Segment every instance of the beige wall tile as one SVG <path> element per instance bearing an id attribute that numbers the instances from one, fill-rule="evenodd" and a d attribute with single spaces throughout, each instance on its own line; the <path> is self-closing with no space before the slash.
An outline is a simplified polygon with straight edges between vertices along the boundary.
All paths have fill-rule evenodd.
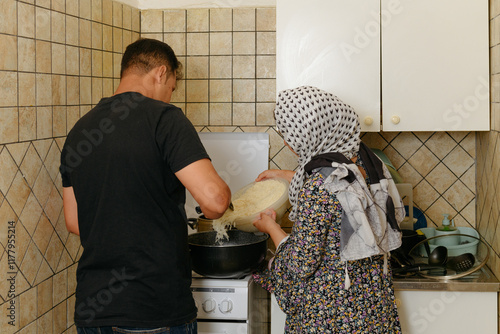
<path id="1" fill-rule="evenodd" d="M 92 45 L 91 35 L 92 35 L 91 23 L 92 22 L 84 19 L 79 19 L 79 46 L 81 47 L 90 48 Z"/>
<path id="2" fill-rule="evenodd" d="M 37 107 L 37 139 L 43 139 L 52 137 L 52 107 Z"/>
<path id="3" fill-rule="evenodd" d="M 250 54 L 255 54 L 256 49 L 255 48 L 255 32 L 233 32 L 233 54 L 237 55 Z"/>
<path id="4" fill-rule="evenodd" d="M 36 139 L 36 107 L 19 107 L 19 140 L 22 141 L 32 140 Z"/>
<path id="5" fill-rule="evenodd" d="M 2 83 L 0 86 L 0 96 L 2 97 L 0 100 L 0 107 L 15 106 L 17 105 L 18 86 L 17 85 L 17 73 L 15 72 L 0 71 L 0 82 Z"/>
<path id="6" fill-rule="evenodd" d="M 232 8 L 215 8 L 210 10 L 210 31 L 232 31 Z"/>
<path id="7" fill-rule="evenodd" d="M 91 5 L 91 17 L 92 21 L 98 22 L 102 22 L 102 15 L 103 9 L 102 0 L 92 0 Z"/>
<path id="8" fill-rule="evenodd" d="M 80 63 L 79 58 L 79 49 L 76 47 L 70 46 L 66 46 L 65 54 L 66 60 L 65 59 L 66 69 L 66 74 L 71 75 L 79 75 L 80 70 L 79 67 Z"/>
<path id="9" fill-rule="evenodd" d="M 91 24 L 92 34 L 92 39 L 91 37 L 92 43 L 92 48 L 95 49 L 102 49 L 103 45 L 103 25 L 100 23 L 96 22 L 92 22 Z"/>
<path id="10" fill-rule="evenodd" d="M 38 269 L 42 260 L 42 255 L 39 251 L 34 242 L 31 242 L 28 248 L 20 268 L 25 277 L 30 284 L 33 283 Z"/>
<path id="11" fill-rule="evenodd" d="M 53 333 L 53 310 L 50 310 L 50 311 L 44 314 L 39 318 L 37 320 L 38 333 Z"/>
<path id="12" fill-rule="evenodd" d="M 255 111 L 255 103 L 233 103 L 233 125 L 239 125 L 237 126 L 246 125 L 255 125 L 255 120 L 256 116 Z"/>
<path id="13" fill-rule="evenodd" d="M 80 104 L 91 104 L 92 102 L 92 88 L 91 90 L 92 85 L 92 81 L 90 77 L 80 77 Z"/>
<path id="14" fill-rule="evenodd" d="M 111 78 L 104 78 L 103 81 L 102 97 L 107 97 L 112 96 L 114 92 L 113 79 Z"/>
<path id="15" fill-rule="evenodd" d="M 52 105 L 60 106 L 61 105 L 65 105 L 66 103 L 66 76 L 62 75 L 53 75 L 52 78 Z"/>
<path id="16" fill-rule="evenodd" d="M 210 56 L 210 79 L 232 78 L 232 56 Z"/>
<path id="17" fill-rule="evenodd" d="M 17 7 L 17 1 L 13 0 L 5 0 L 1 1 L 2 9 L 0 12 L 0 33 L 3 33 L 15 35 L 17 34 L 17 17 L 16 13 Z"/>
<path id="18" fill-rule="evenodd" d="M 174 51 L 174 53 L 178 56 L 186 55 L 186 35 L 183 33 L 167 33 L 169 34 L 164 34 L 164 42 L 168 44 Z"/>
<path id="19" fill-rule="evenodd" d="M 210 33 L 210 55 L 231 55 L 233 52 L 233 40 L 232 33 L 224 32 L 219 33 Z"/>
<path id="20" fill-rule="evenodd" d="M 257 82 L 257 99 L 256 97 L 257 102 L 274 102 L 276 99 L 276 80 L 274 79 L 258 79 Z"/>
<path id="21" fill-rule="evenodd" d="M 126 47 L 130 44 L 131 44 L 132 40 L 131 32 L 128 30 L 123 30 L 123 47 L 122 52 L 125 52 Z"/>
<path id="22" fill-rule="evenodd" d="M 19 326 L 22 328 L 28 324 L 36 319 L 37 315 L 37 303 L 35 302 L 37 297 L 37 288 L 31 288 L 26 291 L 19 296 L 19 309 L 20 313 L 19 318 Z M 36 334 L 36 328 L 35 331 Z"/>
<path id="23" fill-rule="evenodd" d="M 96 104 L 100 101 L 103 96 L 102 91 L 102 78 L 92 78 L 92 86 L 91 90 L 92 94 L 92 104 Z"/>
<path id="24" fill-rule="evenodd" d="M 123 30 L 119 28 L 114 27 L 113 30 L 113 51 L 116 52 L 122 52 L 123 50 Z"/>
<path id="25" fill-rule="evenodd" d="M 194 9 L 187 9 L 186 22 L 187 32 L 205 32 L 209 31 L 209 9 L 201 8 Z"/>
<path id="26" fill-rule="evenodd" d="M 53 135 L 56 136 L 65 136 L 67 132 L 66 129 L 66 106 L 54 106 L 53 109 Z"/>
<path id="27" fill-rule="evenodd" d="M 56 306 L 55 307 L 53 313 L 53 327 L 54 333 L 63 333 L 67 328 L 67 308 L 66 301 L 63 301 L 63 302 Z"/>
<path id="28" fill-rule="evenodd" d="M 79 45 L 79 19 L 76 17 L 71 16 L 67 15 L 66 18 L 66 28 L 65 32 L 66 36 L 66 41 L 65 43 L 70 45 L 77 46 Z"/>
<path id="29" fill-rule="evenodd" d="M 276 33 L 274 32 L 257 32 L 257 54 L 261 55 L 266 54 L 276 54 Z"/>
<path id="30" fill-rule="evenodd" d="M 52 105 L 52 89 L 51 74 L 36 74 L 36 103 L 38 106 L 45 105 Z"/>
<path id="31" fill-rule="evenodd" d="M 79 106 L 68 106 L 67 109 L 67 132 L 69 132 L 73 127 L 76 122 L 80 117 L 80 110 Z"/>
<path id="32" fill-rule="evenodd" d="M 165 10 L 163 13 L 163 32 L 186 32 L 186 10 L 181 9 L 177 10 L 173 9 L 171 10 Z"/>
<path id="33" fill-rule="evenodd" d="M 31 39 L 22 38 L 18 38 L 18 70 L 21 71 L 34 72 L 36 67 L 35 54 L 35 41 Z"/>
<path id="34" fill-rule="evenodd" d="M 132 16 L 131 18 L 132 12 L 131 7 L 126 5 L 123 5 L 122 10 L 123 15 L 122 20 L 122 25 L 124 29 L 131 30 L 132 28 Z"/>
<path id="35" fill-rule="evenodd" d="M 210 108 L 209 115 L 209 125 L 232 125 L 232 103 L 210 103 L 209 108 Z"/>
<path id="36" fill-rule="evenodd" d="M 37 303 L 38 305 L 37 310 L 38 316 L 39 316 L 50 310 L 53 306 L 52 293 L 52 278 L 51 278 L 37 285 Z"/>
<path id="37" fill-rule="evenodd" d="M 8 35 L 0 34 L 0 46 L 1 44 L 0 53 L 0 70 L 17 70 L 17 62 L 18 58 L 17 51 L 17 37 Z"/>
<path id="38" fill-rule="evenodd" d="M 257 56 L 256 59 L 256 77 L 259 78 L 276 78 L 276 57 L 274 56 Z"/>
<path id="39" fill-rule="evenodd" d="M 232 80 L 210 80 L 210 102 L 232 102 Z"/>
<path id="40" fill-rule="evenodd" d="M 132 27 L 132 31 L 137 32 L 139 32 L 141 27 L 140 26 L 141 15 L 139 9 L 135 8 L 132 8 L 131 21 Z"/>
<path id="41" fill-rule="evenodd" d="M 259 31 L 275 31 L 276 29 L 276 9 L 274 8 L 257 8 L 256 11 L 256 30 Z"/>
<path id="42" fill-rule="evenodd" d="M 8 143 L 17 142 L 19 137 L 18 134 L 18 128 L 19 116 L 17 108 L 0 108 L 0 143 Z"/>
<path id="43" fill-rule="evenodd" d="M 255 102 L 255 80 L 243 79 L 234 79 L 233 82 L 233 102 Z"/>
<path id="44" fill-rule="evenodd" d="M 92 50 L 92 76 L 101 76 L 102 78 L 103 70 L 103 55 L 102 51 L 96 50 Z"/>
<path id="45" fill-rule="evenodd" d="M 65 0 L 52 0 L 51 7 L 51 9 L 56 11 L 63 12 L 64 14 L 65 10 Z"/>
<path id="46" fill-rule="evenodd" d="M 51 68 L 52 64 L 51 59 L 52 59 L 51 44 L 50 42 L 42 41 L 36 41 L 36 71 L 43 73 L 51 73 Z"/>
<path id="47" fill-rule="evenodd" d="M 103 49 L 106 51 L 113 51 L 113 29 L 111 26 L 103 25 L 103 37 L 102 35 Z"/>
<path id="48" fill-rule="evenodd" d="M 85 19 L 90 20 L 91 20 L 92 16 L 91 0 L 86 0 L 84 1 L 79 1 L 79 16 Z"/>
<path id="49" fill-rule="evenodd" d="M 156 33 L 163 32 L 163 11 L 159 10 L 141 10 L 141 32 L 146 33 Z"/>
<path id="50" fill-rule="evenodd" d="M 113 54 L 109 52 L 103 52 L 102 55 L 102 76 L 112 78 L 113 76 Z"/>
<path id="51" fill-rule="evenodd" d="M 50 238 L 53 232 L 53 228 L 46 216 L 42 215 L 40 218 L 33 236 L 33 240 L 43 255 L 46 250 L 50 240 Z"/>
<path id="52" fill-rule="evenodd" d="M 274 111 L 275 107 L 275 103 L 257 103 L 256 106 L 256 124 L 259 125 L 275 126 Z"/>
<path id="53" fill-rule="evenodd" d="M 186 109 L 185 107 L 187 117 L 193 124 L 194 125 L 204 125 L 208 123 L 208 103 L 186 103 Z"/>
<path id="54" fill-rule="evenodd" d="M 68 260 L 63 259 L 68 257 L 67 253 L 64 249 L 64 247 L 59 239 L 55 233 L 54 233 L 49 244 L 49 246 L 46 253 L 46 257 L 47 261 L 54 272 L 60 271 L 66 267 L 63 262 Z"/>
<path id="55" fill-rule="evenodd" d="M 112 0 L 102 0 L 102 21 L 103 23 L 108 25 L 112 25 L 113 21 L 113 4 Z"/>
<path id="56" fill-rule="evenodd" d="M 198 55 L 209 55 L 209 33 L 187 33 L 187 54 L 195 56 Z"/>
<path id="57" fill-rule="evenodd" d="M 89 76 L 91 75 L 92 71 L 91 65 L 92 57 L 91 50 L 85 48 L 79 48 L 80 54 L 79 58 L 80 62 L 80 75 Z"/>
<path id="58" fill-rule="evenodd" d="M 51 13 L 52 17 L 51 18 L 51 35 L 52 39 L 50 39 L 54 42 L 61 43 L 65 43 L 65 15 L 61 13 L 53 11 Z"/>
<path id="59" fill-rule="evenodd" d="M 35 29 L 35 35 L 37 39 L 50 41 L 50 37 L 51 19 L 51 14 L 49 10 L 40 7 L 36 7 L 35 12 L 36 17 L 35 24 L 36 24 Z"/>
<path id="60" fill-rule="evenodd" d="M 186 80 L 186 102 L 208 102 L 208 80 Z"/>
<path id="61" fill-rule="evenodd" d="M 22 176 L 23 173 L 17 172 L 11 185 L 6 197 L 10 204 L 12 209 L 18 217 L 20 215 L 29 195 L 31 191 L 26 182 Z M 16 248 L 16 261 L 19 257 L 20 253 L 19 255 Z M 5 240 L 1 240 L 2 244 L 6 245 Z"/>
<path id="62" fill-rule="evenodd" d="M 79 5 L 78 0 L 66 0 L 66 13 L 70 15 L 78 16 L 79 9 Z"/>
<path id="63" fill-rule="evenodd" d="M 65 54 L 66 50 L 66 46 L 62 44 L 60 44 L 52 43 L 52 73 L 61 74 L 66 74 L 66 56 Z"/>
<path id="64" fill-rule="evenodd" d="M 19 106 L 32 106 L 36 104 L 36 97 L 35 93 L 36 81 L 34 73 L 28 73 L 18 72 L 19 82 Z"/>
<path id="65" fill-rule="evenodd" d="M 187 60 L 185 68 L 185 72 L 188 78 L 193 79 L 208 79 L 208 61 L 209 57 L 202 56 L 198 57 L 187 57 Z"/>
<path id="66" fill-rule="evenodd" d="M 255 78 L 255 66 L 256 68 L 255 60 L 256 62 L 255 56 L 233 56 L 233 78 L 239 78 L 237 79 L 248 78 Z"/>
<path id="67" fill-rule="evenodd" d="M 256 23 L 256 10 L 252 8 L 233 8 L 233 31 L 255 31 Z"/>
<path id="68" fill-rule="evenodd" d="M 80 102 L 80 81 L 79 77 L 73 76 L 69 76 L 66 78 L 67 88 L 66 93 L 67 91 L 66 103 L 69 105 L 78 105 Z"/>
<path id="69" fill-rule="evenodd" d="M 497 16 L 491 20 L 490 23 L 490 45 L 495 46 L 499 44 L 500 44 L 500 16 Z"/>
<path id="70" fill-rule="evenodd" d="M 0 153 L 0 166 L 2 169 L 2 173 L 0 176 L 0 191 L 6 194 L 17 172 L 17 167 L 14 160 L 10 154 L 7 149 L 3 149 Z M 3 119 L 8 119 L 10 115 L 6 114 L 8 110 L 4 108 L 0 108 L 0 116 L 2 120 L 2 127 L 3 125 Z M 2 240 L 7 236 L 2 235 Z M 5 244 L 5 242 L 2 243 Z"/>
<path id="71" fill-rule="evenodd" d="M 113 76 L 114 78 L 119 78 L 121 69 L 121 62 L 122 58 L 121 54 L 118 54 L 114 53 L 113 56 Z M 117 86 L 118 88 L 119 80 L 117 79 L 115 82 L 115 90 Z"/>
<path id="72" fill-rule="evenodd" d="M 123 5 L 119 2 L 113 1 L 113 26 L 121 28 L 123 28 Z"/>
<path id="73" fill-rule="evenodd" d="M 24 2 L 18 2 L 18 11 L 17 15 L 18 19 L 17 21 L 18 29 L 18 36 L 31 37 L 31 38 L 35 37 L 35 8 L 33 5 L 22 3 Z"/>
<path id="74" fill-rule="evenodd" d="M 182 81 L 177 81 L 176 88 L 172 95 L 171 99 L 171 103 L 175 103 L 177 106 L 180 101 L 181 103 L 185 102 L 185 85 L 186 81 L 184 80 L 180 80 Z"/>

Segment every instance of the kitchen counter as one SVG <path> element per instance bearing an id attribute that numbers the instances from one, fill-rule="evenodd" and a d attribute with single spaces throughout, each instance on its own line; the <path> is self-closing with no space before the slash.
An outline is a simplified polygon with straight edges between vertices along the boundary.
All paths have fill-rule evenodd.
<path id="1" fill-rule="evenodd" d="M 440 280 L 422 277 L 417 275 L 403 278 L 394 277 L 393 282 L 394 288 L 395 290 L 416 291 L 424 290 L 433 291 L 454 291 L 487 292 L 500 292 L 500 282 L 491 271 L 491 270 L 484 265 L 481 269 L 471 274 L 461 278 L 445 280 Z"/>

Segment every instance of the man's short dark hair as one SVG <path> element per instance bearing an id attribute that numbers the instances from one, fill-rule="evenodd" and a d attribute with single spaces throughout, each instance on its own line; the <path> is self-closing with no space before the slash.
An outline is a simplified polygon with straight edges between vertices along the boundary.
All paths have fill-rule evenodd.
<path id="1" fill-rule="evenodd" d="M 178 81 L 182 78 L 182 65 L 178 60 L 172 48 L 166 43 L 153 39 L 142 38 L 127 46 L 121 62 L 121 68 L 120 77 L 122 77 L 127 70 L 132 69 L 143 73 L 147 73 L 153 69 L 162 65 L 166 65 L 168 73 L 175 73 Z"/>

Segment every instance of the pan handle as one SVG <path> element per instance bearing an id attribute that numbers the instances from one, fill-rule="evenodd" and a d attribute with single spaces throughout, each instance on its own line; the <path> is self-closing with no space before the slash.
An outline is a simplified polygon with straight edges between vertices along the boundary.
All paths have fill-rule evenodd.
<path id="1" fill-rule="evenodd" d="M 196 218 L 188 218 L 188 223 L 187 221 L 188 226 L 192 227 L 191 228 L 191 229 L 196 230 L 198 226 L 198 219 Z"/>

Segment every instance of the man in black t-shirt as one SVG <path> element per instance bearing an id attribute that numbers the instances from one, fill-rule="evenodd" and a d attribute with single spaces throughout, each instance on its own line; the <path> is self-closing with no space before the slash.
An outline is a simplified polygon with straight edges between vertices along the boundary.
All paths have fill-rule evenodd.
<path id="1" fill-rule="evenodd" d="M 140 39 L 127 47 L 122 59 L 120 84 L 112 97 L 104 98 L 77 122 L 68 135 L 62 151 L 60 168 L 63 185 L 64 214 L 68 231 L 80 235 L 83 251 L 78 265 L 75 310 L 75 322 L 79 333 L 112 333 L 116 332 L 125 333 L 132 329 L 154 330 L 154 333 L 196 333 L 196 309 L 190 289 L 191 277 L 187 239 L 187 222 L 184 208 L 186 188 L 190 191 L 207 218 L 215 219 L 221 216 L 228 207 L 231 195 L 228 187 L 215 170 L 193 126 L 178 107 L 168 104 L 180 73 L 180 65 L 173 51 L 167 44 L 152 39 Z"/>

